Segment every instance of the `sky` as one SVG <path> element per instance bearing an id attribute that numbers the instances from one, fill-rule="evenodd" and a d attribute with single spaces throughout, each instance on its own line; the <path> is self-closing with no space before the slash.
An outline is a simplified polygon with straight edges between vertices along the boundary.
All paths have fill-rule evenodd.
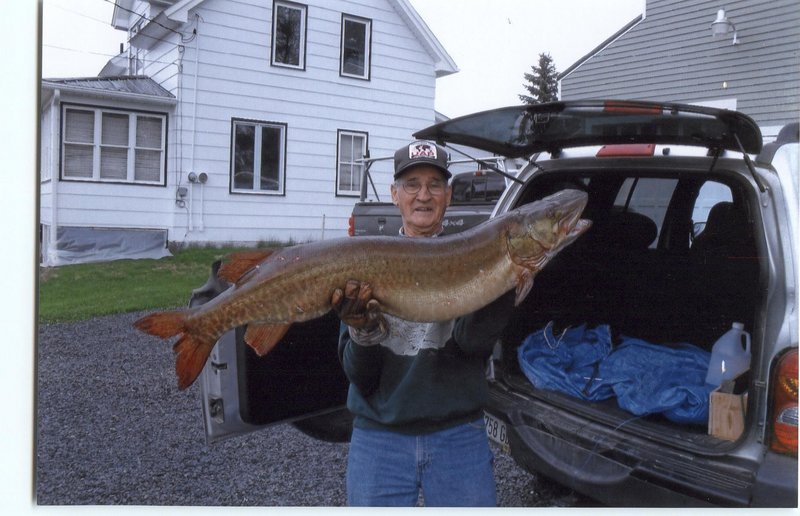
<path id="1" fill-rule="evenodd" d="M 524 76 L 536 62 L 540 53 L 549 53 L 559 73 L 566 69 L 644 11 L 644 0 L 473 0 L 409 0 L 461 71 L 437 80 L 435 107 L 442 114 L 452 117 L 492 108 L 520 104 L 518 95 L 524 93 Z M 42 77 L 74 77 L 95 76 L 109 59 L 118 53 L 120 44 L 125 41 L 125 33 L 110 26 L 114 2 L 108 0 L 43 0 L 42 31 Z"/>

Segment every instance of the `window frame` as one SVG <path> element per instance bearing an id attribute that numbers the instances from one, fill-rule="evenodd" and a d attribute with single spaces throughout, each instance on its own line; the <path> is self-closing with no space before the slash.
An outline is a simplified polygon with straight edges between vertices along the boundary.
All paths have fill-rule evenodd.
<path id="1" fill-rule="evenodd" d="M 271 38 L 270 61 L 271 66 L 300 70 L 305 71 L 306 67 L 307 40 L 308 24 L 308 6 L 286 0 L 273 0 L 271 28 Z M 300 39 L 298 53 L 298 64 L 284 63 L 277 60 L 277 23 L 278 19 L 277 15 L 279 7 L 301 11 L 300 24 Z"/>
<path id="2" fill-rule="evenodd" d="M 340 42 L 339 73 L 341 77 L 346 77 L 369 81 L 371 80 L 371 59 L 372 37 L 372 20 L 368 18 L 342 13 L 340 29 Z M 365 25 L 364 32 L 365 37 L 364 52 L 364 73 L 360 75 L 346 72 L 345 69 L 345 46 L 346 22 L 359 23 Z"/>
<path id="3" fill-rule="evenodd" d="M 230 152 L 229 175 L 229 194 L 252 195 L 286 196 L 286 181 L 288 129 L 288 124 L 283 122 L 238 118 L 231 118 Z M 236 188 L 234 180 L 235 169 L 236 137 L 236 129 L 238 124 L 255 126 L 254 145 L 253 151 L 254 155 L 253 165 L 255 170 L 257 164 L 260 164 L 260 154 L 259 150 L 262 140 L 258 137 L 263 127 L 276 127 L 281 129 L 281 140 L 279 144 L 280 153 L 279 166 L 278 190 L 263 190 Z"/>
<path id="4" fill-rule="evenodd" d="M 59 180 L 70 182 L 117 184 L 166 187 L 167 173 L 169 117 L 166 112 L 127 109 L 72 103 L 62 103 L 60 112 L 59 157 Z M 102 144 L 102 120 L 104 114 L 120 114 L 128 116 L 128 142 L 125 147 L 128 152 L 126 160 L 126 179 L 114 178 L 110 179 L 101 177 L 100 153 L 103 146 L 113 147 L 109 144 Z M 92 173 L 90 177 L 67 176 L 65 172 L 67 159 L 65 150 L 67 145 L 83 145 L 92 147 Z M 94 120 L 92 142 L 70 142 L 66 141 L 67 125 L 67 114 L 69 110 L 91 112 Z M 136 172 L 136 149 L 161 152 L 159 163 L 159 179 L 155 181 L 136 180 L 135 176 Z M 161 135 L 160 148 L 143 147 L 136 145 L 136 131 L 139 118 L 161 118 Z"/>
<path id="5" fill-rule="evenodd" d="M 358 187 L 356 190 L 340 189 L 340 167 L 343 165 L 350 165 L 351 169 L 355 165 L 354 161 L 342 162 L 342 136 L 363 137 L 362 158 L 366 156 L 367 151 L 369 147 L 369 134 L 365 131 L 361 131 L 345 129 L 337 129 L 336 154 L 335 196 L 339 197 L 360 197 L 362 186 L 361 182 L 362 176 L 358 175 Z"/>

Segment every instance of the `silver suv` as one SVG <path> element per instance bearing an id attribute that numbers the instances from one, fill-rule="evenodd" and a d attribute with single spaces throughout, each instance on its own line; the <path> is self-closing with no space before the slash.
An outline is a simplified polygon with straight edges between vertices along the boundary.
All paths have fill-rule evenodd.
<path id="1" fill-rule="evenodd" d="M 514 315 L 486 368 L 492 394 L 486 410 L 487 433 L 523 467 L 554 479 L 605 504 L 615 506 L 797 506 L 798 364 L 797 272 L 798 164 L 797 124 L 787 127 L 777 141 L 764 146 L 758 126 L 742 113 L 685 105 L 593 100 L 504 108 L 453 119 L 415 133 L 414 137 L 461 145 L 529 161 L 495 207 L 494 216 L 567 187 L 586 190 L 590 199 L 583 216 L 594 221 L 591 230 L 553 260 L 537 277 L 531 293 Z M 347 384 L 336 357 L 337 318 L 331 316 L 293 327 L 283 343 L 261 360 L 242 343 L 242 329 L 222 337 L 202 377 L 206 425 L 212 441 L 285 419 L 318 438 L 347 440 L 351 421 L 343 406 Z M 713 344 L 736 322 L 750 335 L 749 370 L 718 385 L 705 384 L 706 371 L 714 362 Z M 195 294 L 196 304 L 214 293 L 214 282 Z"/>

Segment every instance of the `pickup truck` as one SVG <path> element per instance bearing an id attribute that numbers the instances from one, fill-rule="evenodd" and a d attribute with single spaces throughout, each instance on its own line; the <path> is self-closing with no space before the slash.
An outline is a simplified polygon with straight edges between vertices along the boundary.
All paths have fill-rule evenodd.
<path id="1" fill-rule="evenodd" d="M 505 108 L 459 117 L 416 132 L 414 137 L 465 146 L 529 161 L 504 191 L 492 214 L 501 214 L 566 187 L 584 189 L 590 198 L 583 217 L 594 221 L 591 230 L 557 256 L 538 275 L 530 295 L 516 308 L 486 367 L 491 399 L 485 410 L 487 434 L 525 470 L 551 478 L 608 506 L 649 506 L 798 507 L 798 245 L 798 123 L 787 125 L 774 142 L 765 143 L 756 122 L 740 112 L 678 104 L 616 101 L 561 102 Z M 347 440 L 352 422 L 344 406 L 348 384 L 336 356 L 339 320 L 333 314 L 295 326 L 268 356 L 259 359 L 244 343 L 242 327 L 221 337 L 200 378 L 209 443 L 286 420 L 312 436 L 330 440 Z M 714 342 L 736 322 L 751 336 L 749 369 L 735 380 L 718 386 L 703 384 Z M 228 287 L 212 276 L 206 286 L 195 291 L 190 304 L 200 304 Z M 553 368 L 560 353 L 582 368 Z M 622 401 L 637 396 L 649 405 L 646 410 L 633 409 Z M 606 337 L 576 343 L 573 336 L 587 332 Z M 673 357 L 690 349 L 695 361 L 673 361 Z M 567 381 L 575 390 L 553 387 L 553 378 Z M 608 354 L 597 353 L 591 342 L 608 344 Z M 675 417 L 677 408 L 692 409 L 693 417 Z M 589 397 L 603 386 L 611 395 Z"/>
<path id="2" fill-rule="evenodd" d="M 474 226 L 488 219 L 497 201 L 509 182 L 514 180 L 514 171 L 507 171 L 505 160 L 493 157 L 474 160 L 476 170 L 454 174 L 451 183 L 453 190 L 452 202 L 446 212 L 443 224 L 443 235 L 459 232 Z M 401 225 L 400 213 L 397 207 L 390 202 L 381 202 L 379 194 L 372 186 L 376 200 L 367 198 L 367 188 L 362 188 L 360 200 L 355 204 L 350 218 L 348 232 L 350 236 L 381 235 L 397 235 Z M 365 164 L 361 185 L 373 184 L 369 172 L 371 163 L 385 158 L 363 160 Z M 458 164 L 473 162 L 473 160 L 450 160 L 450 167 L 454 169 Z"/>

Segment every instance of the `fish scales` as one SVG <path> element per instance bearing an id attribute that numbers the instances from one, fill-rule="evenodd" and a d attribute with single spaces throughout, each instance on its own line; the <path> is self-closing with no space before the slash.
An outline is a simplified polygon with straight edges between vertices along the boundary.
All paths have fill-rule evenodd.
<path id="1" fill-rule="evenodd" d="M 134 323 L 138 329 L 163 338 L 180 335 L 175 347 L 179 388 L 184 389 L 194 381 L 219 337 L 228 330 L 248 324 L 245 340 L 260 354 L 267 353 L 282 337 L 289 325 L 322 316 L 331 309 L 330 301 L 335 289 L 344 287 L 349 279 L 369 283 L 382 312 L 408 320 L 424 322 L 447 320 L 476 311 L 516 286 L 518 302 L 526 296 L 533 282 L 533 276 L 559 251 L 588 229 L 590 222 L 579 218 L 587 199 L 586 193 L 575 190 L 565 190 L 486 222 L 463 233 L 437 238 L 362 237 L 330 240 L 288 247 L 276 251 L 242 275 L 233 286 L 207 303 L 195 308 L 151 314 Z"/>
<path id="2" fill-rule="evenodd" d="M 462 314 L 475 306 L 483 306 L 513 286 L 512 264 L 500 240 L 502 232 L 491 224 L 486 224 L 473 234 L 454 239 L 411 239 L 372 237 L 328 241 L 286 248 L 275 253 L 261 264 L 257 273 L 237 288 L 239 295 L 201 306 L 191 319 L 202 320 L 210 313 L 227 312 L 237 326 L 251 320 L 266 323 L 301 322 L 318 317 L 330 310 L 330 299 L 334 289 L 341 288 L 350 278 L 369 283 L 384 312 L 410 320 L 446 320 Z M 489 283 L 495 284 L 498 278 L 503 278 L 497 289 L 487 288 Z M 218 325 L 216 317 L 208 325 Z M 482 282 L 480 271 L 484 271 Z"/>

